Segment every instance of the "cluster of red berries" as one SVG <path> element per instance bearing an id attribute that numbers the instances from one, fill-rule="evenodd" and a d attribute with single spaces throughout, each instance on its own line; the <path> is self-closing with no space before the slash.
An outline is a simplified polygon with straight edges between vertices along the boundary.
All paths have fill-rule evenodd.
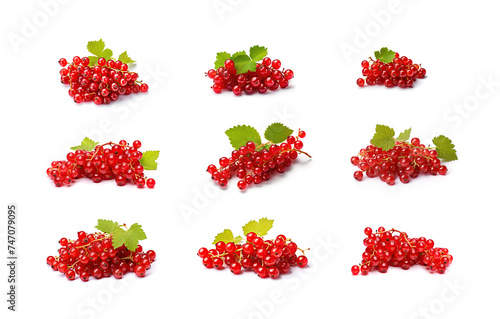
<path id="1" fill-rule="evenodd" d="M 128 182 L 137 185 L 140 189 L 147 185 L 150 189 L 155 186 L 155 179 L 144 177 L 144 168 L 139 161 L 142 157 L 142 152 L 138 150 L 141 146 L 141 142 L 136 139 L 130 147 L 124 139 L 117 144 L 111 142 L 95 146 L 93 151 L 76 150 L 75 152 L 69 152 L 66 156 L 66 161 L 54 161 L 46 171 L 48 176 L 53 180 L 55 185 L 59 187 L 72 184 L 75 179 L 86 177 L 91 179 L 96 183 L 106 180 L 114 179 L 118 186 L 123 186 Z"/>
<path id="2" fill-rule="evenodd" d="M 380 148 L 370 145 L 360 151 L 358 155 L 351 158 L 351 163 L 361 169 L 354 173 L 354 178 L 360 182 L 363 177 L 363 172 L 369 177 L 379 177 L 381 181 L 385 182 L 389 185 L 394 185 L 397 176 L 402 183 L 408 183 L 411 178 L 415 178 L 422 173 L 429 173 L 432 175 L 445 175 L 447 172 L 447 167 L 441 163 L 436 150 L 428 148 L 423 144 L 421 144 L 419 138 L 413 138 L 410 143 L 397 141 L 394 147 L 387 151 L 385 151 Z"/>
<path id="3" fill-rule="evenodd" d="M 73 99 L 75 103 L 88 102 L 93 101 L 96 105 L 109 104 L 113 101 L 117 101 L 120 95 L 128 95 L 132 93 L 148 92 L 148 85 L 137 80 L 139 75 L 135 72 L 129 72 L 127 64 L 110 59 L 99 58 L 95 66 L 89 67 L 89 57 L 84 57 L 74 56 L 72 63 L 68 63 L 66 59 L 62 58 L 59 60 L 59 64 L 62 68 L 60 71 L 61 79 L 61 83 L 70 85 L 69 94 Z"/>
<path id="4" fill-rule="evenodd" d="M 144 253 L 140 244 L 135 251 L 130 251 L 124 246 L 114 249 L 112 243 L 112 236 L 105 233 L 87 233 L 79 231 L 77 240 L 72 241 L 62 237 L 59 242 L 61 246 L 58 251 L 58 256 L 49 256 L 46 260 L 48 265 L 54 270 L 64 274 L 68 280 L 74 280 L 78 275 L 83 282 L 88 281 L 91 276 L 97 279 L 113 276 L 117 279 L 121 279 L 123 275 L 129 272 L 134 273 L 139 277 L 144 277 L 147 271 L 156 258 L 156 254 L 152 249 Z"/>
<path id="5" fill-rule="evenodd" d="M 302 153 L 310 157 L 306 152 L 302 151 L 303 143 L 300 139 L 306 136 L 305 131 L 299 130 L 297 137 L 289 136 L 286 141 L 279 145 L 275 144 L 271 144 L 268 150 L 265 148 L 266 144 L 256 147 L 255 143 L 250 141 L 238 149 L 233 151 L 230 158 L 222 157 L 219 160 L 220 167 L 218 169 L 214 164 L 210 164 L 207 169 L 213 180 L 217 182 L 221 187 L 225 187 L 234 174 L 240 179 L 237 184 L 238 188 L 242 190 L 246 189 L 249 184 L 259 184 L 270 179 L 272 171 L 280 173 L 284 173 L 286 168 L 290 166 L 294 160 L 298 157 L 298 153 Z"/>
<path id="6" fill-rule="evenodd" d="M 389 266 L 398 267 L 407 270 L 413 265 L 419 264 L 425 266 L 432 272 L 444 273 L 453 260 L 452 256 L 447 248 L 439 248 L 434 246 L 434 241 L 425 237 L 415 238 L 409 238 L 407 234 L 394 229 L 388 230 L 380 226 L 375 234 L 369 226 L 363 231 L 367 237 L 362 241 L 366 247 L 362 255 L 362 262 L 358 265 L 352 266 L 351 270 L 353 275 L 361 274 L 366 275 L 371 271 L 377 269 L 383 273 L 387 272 Z"/>
<path id="7" fill-rule="evenodd" d="M 415 81 L 419 78 L 424 78 L 426 74 L 426 69 L 422 68 L 418 64 L 414 64 L 412 60 L 404 56 L 400 58 L 398 53 L 395 53 L 395 58 L 389 63 L 385 63 L 379 60 L 368 59 L 371 61 L 363 60 L 361 63 L 362 69 L 362 73 L 365 78 L 357 78 L 357 85 L 363 87 L 365 84 L 370 85 L 384 85 L 387 87 L 393 87 L 398 86 L 401 88 L 409 88 L 413 87 Z"/>
<path id="8" fill-rule="evenodd" d="M 206 74 L 210 79 L 214 79 L 212 88 L 215 93 L 220 93 L 225 89 L 232 91 L 235 95 L 239 95 L 243 92 L 250 94 L 257 92 L 263 94 L 269 90 L 273 91 L 279 88 L 288 88 L 289 82 L 294 76 L 294 72 L 288 69 L 280 71 L 281 63 L 278 59 L 272 60 L 268 57 L 265 57 L 262 62 L 257 64 L 255 72 L 248 71 L 247 73 L 237 74 L 234 61 L 230 59 L 226 60 L 223 67 L 221 67 L 216 70 L 210 69 Z"/>
<path id="9" fill-rule="evenodd" d="M 197 255 L 202 258 L 205 267 L 209 268 L 224 269 L 224 264 L 228 266 L 232 273 L 237 274 L 241 274 L 243 270 L 253 270 L 259 277 L 264 278 L 270 277 L 274 279 L 278 278 L 280 274 L 285 274 L 290 272 L 292 266 L 296 265 L 302 268 L 307 266 L 308 260 L 304 254 L 305 250 L 298 248 L 296 244 L 282 235 L 277 236 L 275 240 L 265 240 L 253 232 L 251 232 L 246 235 L 247 242 L 243 245 L 232 242 L 227 243 L 220 241 L 215 245 L 215 249 L 200 248 Z M 296 256 L 298 250 L 302 252 L 302 255 Z"/>

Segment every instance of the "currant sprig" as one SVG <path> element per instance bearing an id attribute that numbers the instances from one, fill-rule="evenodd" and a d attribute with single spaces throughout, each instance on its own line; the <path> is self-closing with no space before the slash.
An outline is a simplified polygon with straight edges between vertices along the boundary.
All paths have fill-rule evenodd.
<path id="1" fill-rule="evenodd" d="M 278 59 L 272 60 L 267 56 L 267 48 L 256 45 L 250 48 L 249 55 L 244 51 L 239 51 L 231 55 L 226 52 L 218 52 L 214 64 L 214 69 L 210 69 L 206 74 L 213 82 L 212 90 L 216 93 L 220 93 L 226 89 L 233 92 L 236 95 L 241 95 L 243 91 L 247 94 L 252 94 L 256 92 L 263 94 L 269 90 L 273 91 L 279 88 L 287 88 L 290 80 L 294 77 L 294 72 L 289 69 L 280 70 L 282 62 Z"/>
<path id="2" fill-rule="evenodd" d="M 157 166 L 156 160 L 159 156 L 159 151 L 147 151 L 143 153 L 139 150 L 143 144 L 138 140 L 134 141 L 131 146 L 124 140 L 119 141 L 119 143 L 108 142 L 100 145 L 89 138 L 85 138 L 80 145 L 70 148 L 76 151 L 67 153 L 66 157 L 66 161 L 53 161 L 45 173 L 52 179 L 56 187 L 60 187 L 64 185 L 70 185 L 77 179 L 85 177 L 92 179 L 93 182 L 98 183 L 104 180 L 109 180 L 114 179 L 118 186 L 123 186 L 128 183 L 132 183 L 141 189 L 145 186 L 152 189 L 156 183 L 154 179 L 146 177 L 144 173 L 145 170 L 156 170 Z"/>
<path id="3" fill-rule="evenodd" d="M 225 187 L 230 179 L 235 175 L 240 179 L 237 184 L 238 188 L 242 190 L 246 189 L 249 184 L 259 184 L 270 179 L 273 172 L 284 173 L 287 167 L 289 167 L 300 153 L 310 157 L 310 155 L 302 150 L 303 146 L 302 140 L 306 135 L 305 131 L 299 129 L 297 136 L 291 135 L 294 131 L 280 123 L 272 123 L 266 130 L 264 135 L 268 142 L 263 143 L 261 139 L 260 135 L 256 129 L 247 125 L 239 125 L 227 130 L 226 133 L 234 149 L 229 157 L 221 157 L 219 160 L 219 167 L 211 163 L 207 169 L 213 180 L 217 182 L 219 186 Z"/>
<path id="4" fill-rule="evenodd" d="M 366 148 L 361 149 L 359 153 L 355 156 L 351 157 L 351 163 L 360 169 L 354 173 L 354 178 L 359 181 L 363 180 L 364 173 L 369 178 L 378 177 L 389 185 L 394 185 L 397 177 L 405 184 L 409 182 L 411 178 L 415 178 L 421 174 L 442 175 L 446 175 L 448 168 L 444 165 L 442 161 L 453 161 L 458 159 L 456 153 L 455 147 L 450 139 L 442 135 L 433 138 L 434 147 L 423 145 L 419 138 L 415 137 L 410 140 L 411 128 L 401 132 L 396 138 L 394 129 L 387 126 L 378 124 L 376 128 L 375 134 Z"/>
<path id="5" fill-rule="evenodd" d="M 361 62 L 362 70 L 362 75 L 366 78 L 357 78 L 357 85 L 362 87 L 366 84 L 370 86 L 377 84 L 378 85 L 383 85 L 389 88 L 390 87 L 411 88 L 416 80 L 424 78 L 426 74 L 426 69 L 422 68 L 420 64 L 415 64 L 412 59 L 405 56 L 400 57 L 399 53 L 390 50 L 386 47 L 382 47 L 379 51 L 375 51 L 375 61 L 370 56 L 369 60 L 364 60 Z"/>
<path id="6" fill-rule="evenodd" d="M 282 274 L 289 273 L 292 266 L 296 265 L 300 268 L 305 268 L 309 262 L 304 252 L 310 249 L 301 249 L 289 238 L 284 235 L 279 235 L 273 240 L 266 240 L 263 238 L 273 226 L 274 221 L 267 218 L 262 218 L 257 221 L 253 220 L 249 222 L 242 227 L 246 242 L 244 242 L 241 236 L 234 237 L 232 231 L 227 229 L 215 236 L 213 243 L 216 248 L 208 249 L 203 247 L 198 250 L 198 255 L 202 260 L 203 265 L 207 268 L 215 268 L 221 270 L 226 264 L 234 275 L 240 274 L 245 270 L 253 270 L 259 277 L 264 278 L 270 277 L 276 279 Z M 297 252 L 301 253 L 297 257 Z"/>
<path id="7" fill-rule="evenodd" d="M 410 238 L 407 233 L 394 229 L 387 230 L 383 227 L 379 227 L 375 232 L 369 227 L 365 227 L 364 233 L 366 236 L 363 243 L 366 248 L 362 255 L 362 262 L 351 267 L 351 271 L 353 275 L 361 274 L 366 275 L 371 271 L 378 270 L 383 273 L 387 272 L 389 266 L 398 267 L 407 270 L 414 265 L 423 265 L 432 272 L 436 272 L 443 274 L 452 262 L 453 257 L 447 248 L 443 248 L 435 247 L 434 240 L 423 237 Z"/>
<path id="8" fill-rule="evenodd" d="M 99 232 L 87 233 L 83 231 L 78 231 L 76 240 L 69 240 L 64 237 L 59 240 L 60 247 L 56 256 L 49 256 L 46 260 L 47 264 L 54 270 L 64 274 L 68 280 L 72 281 L 78 277 L 84 282 L 88 281 L 91 276 L 97 279 L 113 276 L 117 279 L 121 279 L 126 273 L 131 272 L 135 273 L 139 277 L 144 277 L 147 270 L 151 268 L 151 264 L 155 261 L 156 255 L 155 251 L 151 250 L 144 252 L 142 246 L 137 243 L 147 238 L 143 230 L 141 225 L 135 224 L 128 227 L 124 224 L 119 225 L 118 223 L 109 220 L 99 219 L 96 228 Z"/>

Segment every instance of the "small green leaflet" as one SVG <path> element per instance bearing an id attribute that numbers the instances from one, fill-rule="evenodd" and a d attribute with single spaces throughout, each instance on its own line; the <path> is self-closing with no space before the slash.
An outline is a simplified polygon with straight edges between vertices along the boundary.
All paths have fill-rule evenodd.
<path id="1" fill-rule="evenodd" d="M 87 137 L 85 137 L 81 143 L 81 144 L 77 146 L 71 147 L 72 150 L 79 150 L 92 151 L 95 147 L 95 146 L 99 144 L 99 142 L 96 142 L 92 140 Z"/>
<path id="2" fill-rule="evenodd" d="M 240 236 L 234 237 L 234 236 L 231 230 L 227 229 L 224 229 L 224 231 L 216 235 L 214 240 L 213 243 L 213 244 L 217 244 L 219 241 L 223 241 L 225 243 L 232 242 L 236 244 L 238 244 L 242 242 L 243 238 Z"/>
<path id="3" fill-rule="evenodd" d="M 407 141 L 410 137 L 411 132 L 411 128 L 408 128 L 410 129 L 406 129 L 403 133 L 402 131 L 396 139 L 396 140 L 402 142 Z"/>
<path id="4" fill-rule="evenodd" d="M 142 230 L 142 226 L 136 223 L 134 223 L 131 227 L 125 230 L 120 227 L 116 228 L 111 234 L 113 238 L 113 246 L 115 249 L 123 245 L 125 245 L 128 250 L 136 251 L 139 240 L 147 239 L 145 232 Z"/>
<path id="5" fill-rule="evenodd" d="M 122 63 L 129 64 L 135 63 L 137 61 L 132 60 L 128 55 L 127 51 L 125 51 L 119 55 L 118 60 L 122 62 Z"/>
<path id="6" fill-rule="evenodd" d="M 371 144 L 377 147 L 379 147 L 386 151 L 392 148 L 395 144 L 395 142 L 394 137 L 395 133 L 394 129 L 384 125 L 377 124 L 376 127 L 376 131 L 371 141 Z"/>
<path id="7" fill-rule="evenodd" d="M 268 232 L 273 226 L 274 221 L 264 217 L 264 218 L 259 219 L 259 221 L 252 220 L 242 227 L 245 237 L 248 233 L 252 232 L 256 233 L 259 236 L 265 236 Z"/>
<path id="8" fill-rule="evenodd" d="M 115 229 L 119 227 L 118 223 L 110 220 L 98 219 L 98 223 L 96 227 L 95 225 L 95 228 L 105 233 L 111 234 Z"/>
<path id="9" fill-rule="evenodd" d="M 260 135 L 256 129 L 250 126 L 246 125 L 239 125 L 232 128 L 228 129 L 225 133 L 228 137 L 233 148 L 238 149 L 242 146 L 246 145 L 247 142 L 252 141 L 258 146 L 262 144 Z"/>
<path id="10" fill-rule="evenodd" d="M 217 69 L 221 67 L 224 67 L 224 63 L 226 60 L 231 58 L 231 56 L 229 53 L 225 52 L 221 52 L 217 53 L 215 62 L 214 63 L 214 68 Z"/>
<path id="11" fill-rule="evenodd" d="M 395 57 L 395 52 L 391 50 L 390 50 L 386 47 L 384 47 L 379 50 L 381 51 L 375 51 L 375 58 L 385 63 L 389 63 L 392 62 Z"/>
<path id="12" fill-rule="evenodd" d="M 265 131 L 264 137 L 269 141 L 275 144 L 281 143 L 282 142 L 286 140 L 293 132 L 293 130 L 284 125 L 280 123 L 274 123 L 270 125 L 269 125 Z"/>
<path id="13" fill-rule="evenodd" d="M 266 47 L 256 45 L 250 48 L 250 58 L 254 61 L 259 61 L 266 57 L 268 52 Z"/>
<path id="14" fill-rule="evenodd" d="M 438 154 L 438 157 L 447 161 L 453 161 L 458 159 L 457 155 L 456 154 L 455 146 L 450 139 L 442 135 L 435 137 L 432 141 L 436 146 L 436 150 Z"/>
<path id="15" fill-rule="evenodd" d="M 256 62 L 246 55 L 238 55 L 234 60 L 236 71 L 237 69 L 237 74 L 247 73 L 248 71 L 255 72 L 256 70 Z"/>
<path id="16" fill-rule="evenodd" d="M 107 60 L 111 59 L 113 52 L 109 49 L 105 49 L 105 42 L 101 39 L 97 41 L 89 41 L 87 45 L 87 48 L 90 53 L 94 54 L 94 56 L 89 56 L 89 65 L 91 66 L 97 63 L 98 58 L 102 57 L 106 59 Z"/>
<path id="17" fill-rule="evenodd" d="M 157 165 L 156 160 L 158 159 L 159 155 L 159 151 L 147 151 L 142 154 L 142 158 L 139 160 L 141 164 L 144 168 L 146 170 L 155 170 L 157 169 Z"/>

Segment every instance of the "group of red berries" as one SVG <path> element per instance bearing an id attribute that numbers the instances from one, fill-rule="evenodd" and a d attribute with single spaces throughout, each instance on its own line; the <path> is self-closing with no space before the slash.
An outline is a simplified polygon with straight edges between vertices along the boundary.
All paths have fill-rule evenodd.
<path id="1" fill-rule="evenodd" d="M 152 249 L 144 253 L 141 245 L 138 245 L 136 251 L 130 251 L 124 246 L 114 249 L 112 243 L 112 235 L 104 233 L 87 233 L 79 231 L 77 240 L 72 241 L 62 237 L 59 242 L 61 246 L 58 251 L 58 256 L 49 256 L 46 260 L 48 265 L 54 270 L 64 274 L 68 280 L 74 280 L 78 275 L 83 282 L 88 281 L 91 276 L 97 279 L 114 276 L 117 279 L 121 279 L 127 272 L 134 273 L 139 277 L 144 277 L 147 271 L 156 258 L 156 254 Z"/>
<path id="2" fill-rule="evenodd" d="M 416 178 L 419 174 L 426 173 L 433 175 L 445 175 L 447 172 L 447 167 L 441 164 L 437 151 L 429 148 L 420 143 L 420 138 L 413 138 L 410 143 L 403 141 L 396 141 L 394 147 L 387 151 L 373 145 L 369 145 L 365 148 L 360 150 L 359 155 L 351 157 L 351 163 L 361 169 L 354 173 L 354 178 L 360 182 L 363 177 L 363 171 L 369 178 L 378 177 L 382 181 L 390 185 L 394 185 L 397 176 L 402 183 L 408 183 L 411 178 Z"/>
<path id="3" fill-rule="evenodd" d="M 358 265 L 352 266 L 351 271 L 354 276 L 360 273 L 365 276 L 371 271 L 377 269 L 382 273 L 387 272 L 389 266 L 400 267 L 405 270 L 409 269 L 413 265 L 419 264 L 425 266 L 432 272 L 444 273 L 453 260 L 453 256 L 449 254 L 449 249 L 435 247 L 434 241 L 425 237 L 415 238 L 409 238 L 407 234 L 394 229 L 387 230 L 383 227 L 379 227 L 375 234 L 369 226 L 363 231 L 367 237 L 362 241 L 366 247 L 362 255 L 362 262 Z"/>
<path id="4" fill-rule="evenodd" d="M 96 183 L 106 180 L 114 179 L 118 186 L 123 186 L 128 182 L 137 185 L 140 189 L 147 185 L 148 189 L 155 187 L 155 180 L 152 178 L 146 178 L 144 174 L 144 168 L 141 164 L 142 152 L 138 150 L 141 146 L 141 142 L 136 139 L 130 147 L 124 139 L 117 144 L 111 142 L 95 146 L 93 151 L 87 151 L 79 149 L 74 152 L 69 152 L 66 156 L 66 161 L 54 161 L 46 171 L 48 176 L 53 180 L 55 185 L 59 187 L 72 184 L 75 179 L 86 177 L 91 179 Z"/>
<path id="5" fill-rule="evenodd" d="M 128 65 L 118 60 L 99 58 L 95 66 L 89 66 L 89 57 L 80 58 L 79 56 L 75 56 L 70 64 L 64 57 L 59 60 L 59 64 L 62 68 L 60 71 L 61 79 L 61 83 L 70 85 L 69 94 L 73 99 L 75 103 L 88 102 L 93 101 L 96 105 L 109 104 L 113 101 L 117 101 L 120 95 L 128 95 L 132 93 L 148 92 L 148 84 L 137 81 L 138 77 L 138 73 L 128 71 Z"/>
<path id="6" fill-rule="evenodd" d="M 239 95 L 243 92 L 250 94 L 257 92 L 263 94 L 269 90 L 273 91 L 279 88 L 287 88 L 290 80 L 294 77 L 294 72 L 288 69 L 280 71 L 281 63 L 278 59 L 272 60 L 266 56 L 261 63 L 257 63 L 255 72 L 249 71 L 242 74 L 238 74 L 233 59 L 227 59 L 224 64 L 224 67 L 219 67 L 217 70 L 211 69 L 205 74 L 211 79 L 213 79 L 213 84 L 212 88 L 215 93 L 220 93 L 225 89 L 232 91 L 235 95 Z"/>
<path id="7" fill-rule="evenodd" d="M 238 149 L 233 151 L 230 157 L 221 157 L 219 160 L 220 168 L 213 164 L 210 164 L 207 169 L 213 180 L 217 182 L 221 187 L 225 187 L 234 174 L 240 179 L 237 184 L 238 188 L 242 190 L 246 189 L 249 184 L 259 184 L 270 179 L 272 171 L 280 173 L 284 173 L 287 167 L 291 165 L 293 160 L 297 159 L 299 152 L 311 157 L 306 152 L 302 151 L 303 143 L 300 139 L 306 136 L 305 131 L 299 130 L 297 137 L 290 136 L 280 145 L 268 143 L 258 146 L 252 141 L 247 142 L 245 146 L 242 146 Z M 269 149 L 265 148 L 269 144 Z"/>
<path id="8" fill-rule="evenodd" d="M 365 84 L 370 85 L 384 85 L 388 88 L 398 86 L 401 88 L 409 88 L 413 87 L 415 81 L 418 79 L 424 78 L 426 74 L 426 69 L 422 68 L 418 64 L 414 64 L 412 60 L 405 56 L 399 57 L 399 53 L 395 53 L 394 59 L 388 63 L 383 62 L 378 59 L 374 60 L 370 58 L 369 61 L 365 60 L 361 61 L 362 73 L 365 78 L 357 78 L 357 86 L 363 87 Z"/>
<path id="9" fill-rule="evenodd" d="M 259 277 L 264 278 L 270 277 L 274 279 L 278 278 L 280 274 L 285 274 L 290 272 L 292 266 L 296 265 L 301 268 L 306 267 L 308 263 L 308 259 L 304 254 L 305 250 L 298 248 L 296 244 L 282 235 L 277 236 L 275 240 L 265 240 L 253 232 L 251 232 L 246 235 L 247 242 L 243 245 L 232 242 L 226 243 L 222 241 L 217 242 L 214 249 L 200 248 L 197 255 L 202 258 L 205 267 L 209 268 L 224 269 L 224 264 L 228 266 L 232 273 L 237 274 L 241 274 L 243 270 L 253 270 Z M 296 251 L 301 251 L 302 255 L 296 256 Z"/>

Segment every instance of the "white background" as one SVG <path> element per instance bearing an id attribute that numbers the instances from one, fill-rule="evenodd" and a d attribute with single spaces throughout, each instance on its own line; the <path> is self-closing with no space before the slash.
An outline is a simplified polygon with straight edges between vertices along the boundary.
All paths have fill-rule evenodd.
<path id="1" fill-rule="evenodd" d="M 0 10 L 2 54 L 0 126 L 2 139 L 1 172 L 1 256 L 5 256 L 7 203 L 18 203 L 18 312 L 12 313 L 2 301 L 1 318 L 30 318 L 42 314 L 56 318 L 148 317 L 158 315 L 175 318 L 323 318 L 328 317 L 359 318 L 456 318 L 491 317 L 499 296 L 497 237 L 498 196 L 497 163 L 500 154 L 496 139 L 500 95 L 498 3 L 491 1 L 254 1 L 232 0 L 183 1 L 40 1 L 3 2 Z M 127 274 L 122 281 L 110 279 L 70 282 L 44 265 L 46 256 L 56 253 L 60 236 L 74 238 L 79 230 L 91 231 L 99 218 L 142 224 L 149 238 L 142 245 L 157 252 L 158 258 L 143 280 Z M 216 192 L 205 168 L 232 151 L 223 131 L 237 124 L 249 124 L 262 131 L 274 120 L 307 131 L 304 149 L 313 156 L 311 160 L 302 157 L 284 174 L 241 193 L 233 179 L 225 190 Z M 265 216 L 276 220 L 270 235 L 286 234 L 304 248 L 310 247 L 310 266 L 275 280 L 262 280 L 252 273 L 235 276 L 228 271 L 205 270 L 196 254 L 199 247 L 210 245 L 214 235 L 228 227 L 237 233 L 245 222 Z M 409 127 L 426 143 L 441 132 L 454 140 L 460 160 L 449 164 L 448 176 L 422 176 L 406 185 L 387 186 L 377 179 L 355 182 L 350 157 L 368 144 L 376 124 L 387 124 L 399 132 Z M 160 149 L 159 169 L 149 174 L 158 184 L 153 190 L 80 180 L 69 187 L 55 188 L 45 172 L 51 161 L 63 159 L 70 148 L 87 136 L 101 142 L 140 139 L 144 149 Z M 98 107 L 91 103 L 75 105 L 59 81 L 57 59 L 86 55 L 86 41 L 101 39 L 117 54 L 125 50 L 138 62 L 134 69 L 150 84 L 150 93 L 122 98 L 109 106 Z M 432 237 L 438 246 L 448 247 L 455 258 L 446 275 L 431 274 L 419 265 L 408 271 L 390 268 L 388 274 L 372 273 L 365 277 L 350 275 L 350 266 L 360 261 L 364 226 L 406 230 L 410 235 Z M 213 66 L 216 52 L 246 50 L 254 44 L 268 46 L 270 56 L 296 72 L 289 88 L 268 94 L 236 97 L 230 93 L 214 94 L 204 73 Z M 384 45 L 423 64 L 429 75 L 410 89 L 375 87 L 358 88 L 354 82 L 361 74 L 360 62 Z M 7 268 L 2 266 L 0 292 L 7 293 Z M 12 45 L 12 37 L 23 38 L 23 43 Z M 38 27 L 28 28 L 35 18 Z M 350 54 L 342 50 L 350 45 Z"/>

